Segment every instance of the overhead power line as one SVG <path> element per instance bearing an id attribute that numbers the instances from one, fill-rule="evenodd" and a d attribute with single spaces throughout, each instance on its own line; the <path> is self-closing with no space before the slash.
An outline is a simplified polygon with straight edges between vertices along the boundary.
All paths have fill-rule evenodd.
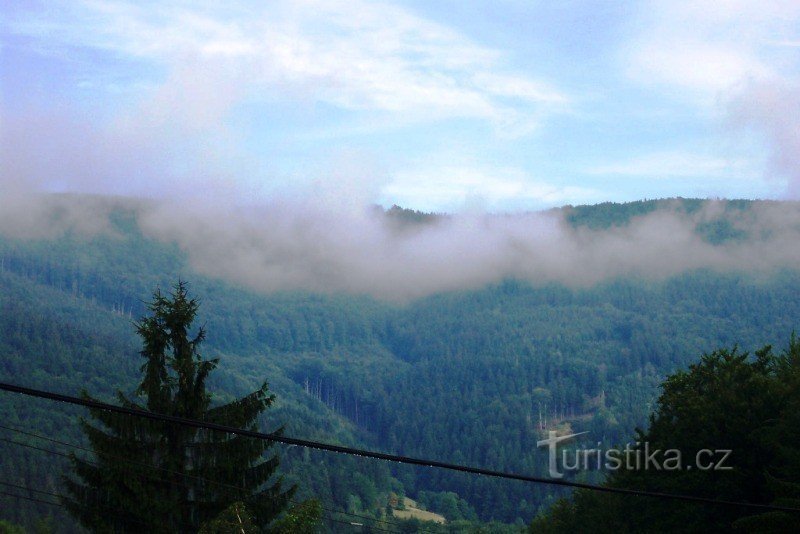
<path id="1" fill-rule="evenodd" d="M 467 466 L 439 461 L 378 452 L 274 434 L 241 429 L 216 423 L 150 412 L 144 410 L 118 406 L 90 399 L 85 399 L 77 397 L 0 382 L 0 390 L 41 398 L 138 417 L 192 427 L 211 430 L 253 438 L 337 453 L 376 459 L 412 465 L 431 467 L 498 478 L 611 493 L 624 495 L 674 500 L 714 505 L 740 507 L 768 511 L 778 511 L 800 513 L 800 509 L 782 506 L 735 501 L 729 501 L 691 495 L 612 487 L 521 474 Z"/>
<path id="2" fill-rule="evenodd" d="M 22 499 L 42 504 L 45 504 L 62 508 L 67 508 L 62 504 L 40 499 L 35 498 L 27 496 L 20 495 L 4 492 L 6 491 L 0 491 L 0 495 L 15 498 Z"/>
<path id="3" fill-rule="evenodd" d="M 102 455 L 120 462 L 181 477 L 200 481 L 237 491 L 246 491 L 242 487 L 187 473 L 184 473 L 153 465 L 128 459 L 118 456 L 105 453 L 99 453 Z M 47 437 L 40 434 L 0 424 L 0 429 L 6 430 L 90 453 L 97 454 L 97 452 L 83 446 Z M 400 528 L 399 523 L 356 513 L 333 509 L 322 505 L 320 509 L 331 514 L 337 514 L 350 517 Z M 0 442 L 3 442 L 70 459 L 71 455 L 62 452 L 33 445 L 5 438 L 0 438 Z M 292 504 L 302 504 L 298 500 L 291 499 Z M 431 532 L 421 527 L 418 532 Z M 99 466 L 95 462 L 87 461 L 92 465 Z M 368 525 L 372 528 L 381 528 L 376 525 Z M 167 480 L 166 478 L 158 477 L 162 480 Z"/>
<path id="4" fill-rule="evenodd" d="M 63 502 L 67 497 L 61 494 L 43 490 L 31 488 L 26 486 L 0 480 L 0 485 L 10 487 L 16 489 L 58 498 L 60 502 L 56 503 L 49 501 L 36 498 L 35 497 L 11 494 L 0 490 L 0 494 L 11 497 L 19 498 L 31 501 L 63 508 L 68 508 Z M 113 512 L 119 515 L 127 516 L 126 520 L 148 527 L 148 523 L 130 517 L 128 512 L 112 507 L 103 506 L 104 511 Z"/>
<path id="5" fill-rule="evenodd" d="M 54 502 L 28 496 L 10 493 L 0 490 L 0 495 L 13 498 L 22 499 L 41 504 L 44 504 L 66 509 L 66 506 L 60 502 Z M 62 494 L 46 491 L 36 489 L 21 485 L 0 481 L 0 485 L 7 486 L 20 490 L 55 497 L 61 500 L 66 497 Z M 351 521 L 345 521 L 328 516 L 326 520 L 336 523 L 351 526 L 358 524 Z M 396 531 L 389 530 L 372 525 L 369 525 L 369 528 L 383 532 L 395 533 Z M 144 525 L 148 525 L 145 523 L 133 520 L 131 521 Z M 227 524 L 232 524 L 227 522 Z"/>

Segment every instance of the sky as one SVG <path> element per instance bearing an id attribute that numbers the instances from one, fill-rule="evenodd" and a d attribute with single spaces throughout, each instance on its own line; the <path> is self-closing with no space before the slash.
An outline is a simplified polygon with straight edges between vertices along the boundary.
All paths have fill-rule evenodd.
<path id="1" fill-rule="evenodd" d="M 800 196 L 800 2 L 726 0 L 606 2 L 476 1 L 396 2 L 341 1 L 136 2 L 87 0 L 0 1 L 0 193 L 16 188 L 153 197 L 229 197 L 257 202 L 289 196 L 354 206 L 378 203 L 436 212 L 519 212 L 565 205 L 670 197 L 793 198 Z"/>

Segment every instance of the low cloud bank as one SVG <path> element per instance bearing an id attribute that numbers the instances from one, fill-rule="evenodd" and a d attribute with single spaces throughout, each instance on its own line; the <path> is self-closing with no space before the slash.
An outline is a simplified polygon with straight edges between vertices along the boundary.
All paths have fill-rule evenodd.
<path id="1" fill-rule="evenodd" d="M 306 202 L 287 197 L 262 206 L 200 201 L 133 201 L 121 198 L 26 194 L 18 192 L 13 202 L 4 201 L 0 207 L 0 233 L 20 238 L 56 238 L 65 231 L 85 233 L 114 232 L 108 216 L 117 208 L 134 209 L 141 231 L 150 238 L 175 243 L 187 254 L 191 267 L 202 274 L 227 280 L 264 292 L 298 289 L 317 292 L 341 292 L 372 295 L 379 298 L 402 301 L 448 290 L 475 288 L 513 276 L 536 284 L 554 282 L 573 287 L 587 286 L 616 277 L 638 277 L 658 280 L 697 268 L 769 274 L 779 268 L 800 268 L 800 206 L 791 202 L 756 202 L 740 210 L 720 201 L 707 201 L 699 210 L 688 212 L 680 202 L 664 203 L 658 210 L 600 230 L 568 223 L 569 209 L 514 215 L 460 214 L 413 220 L 375 208 L 358 209 L 338 203 Z M 728 238 L 712 244 L 702 230 L 723 225 Z"/>

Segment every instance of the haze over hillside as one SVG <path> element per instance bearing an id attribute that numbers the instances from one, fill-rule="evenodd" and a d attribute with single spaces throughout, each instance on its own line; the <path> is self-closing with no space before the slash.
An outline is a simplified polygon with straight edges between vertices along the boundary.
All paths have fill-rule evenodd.
<path id="1" fill-rule="evenodd" d="M 632 0 L 621 2 L 519 2 L 387 0 L 198 1 L 50 0 L 3 2 L 0 17 L 0 381 L 117 401 L 116 390 L 133 393 L 141 373 L 141 347 L 133 321 L 151 312 L 144 303 L 182 279 L 200 302 L 198 320 L 209 330 L 201 355 L 221 362 L 209 383 L 214 405 L 251 391 L 267 380 L 277 398 L 257 427 L 269 431 L 283 425 L 291 436 L 547 477 L 549 459 L 535 444 L 551 432 L 580 434 L 574 446 L 619 445 L 649 423 L 662 381 L 723 346 L 751 350 L 792 338 L 800 312 L 800 8 L 798 0 Z M 419 527 L 405 516 L 436 517 L 433 532 L 518 532 L 551 506 L 563 490 L 285 447 L 279 472 L 325 506 L 327 532 L 360 520 L 407 532 Z M 69 450 L 47 451 L 43 445 L 89 445 L 77 419 L 83 412 L 2 395 L 0 440 L 0 503 L 0 531 L 8 520 L 39 531 L 38 519 L 52 516 L 55 530 L 72 533 L 77 526 L 59 507 L 29 498 L 61 495 Z M 800 390 L 757 361 L 733 369 L 759 368 L 781 415 L 792 444 L 800 433 L 789 399 Z M 771 464 L 754 452 L 753 478 L 718 485 L 753 489 Z M 606 472 L 588 469 L 574 478 L 603 484 Z M 733 378 L 722 388 L 750 401 Z M 725 438 L 728 407 L 715 414 Z M 698 495 L 718 486 L 696 477 Z M 406 499 L 420 508 L 393 515 Z M 157 367 L 167 356 L 150 354 Z"/>
<path id="2" fill-rule="evenodd" d="M 247 391 L 266 378 L 280 400 L 262 428 L 285 424 L 289 435 L 545 476 L 548 458 L 534 446 L 544 428 L 590 432 L 587 444 L 625 442 L 646 419 L 662 376 L 695 361 L 702 352 L 736 344 L 747 350 L 789 336 L 799 315 L 800 274 L 793 268 L 777 270 L 779 263 L 748 261 L 747 268 L 697 269 L 654 277 L 621 276 L 573 286 L 550 282 L 458 280 L 465 288 L 408 300 L 409 293 L 389 293 L 406 297 L 402 305 L 353 294 L 317 294 L 310 288 L 294 291 L 248 284 L 228 273 L 199 273 L 191 252 L 137 224 L 134 216 L 146 216 L 146 208 L 119 207 L 120 200 L 48 197 L 60 208 L 48 213 L 62 222 L 49 237 L 0 237 L 0 379 L 72 394 L 83 388 L 109 400 L 117 387 L 127 391 L 136 383 L 140 359 L 131 320 L 146 313 L 144 306 L 152 291 L 183 277 L 201 300 L 200 320 L 209 330 L 204 355 L 222 358 L 211 387 L 220 400 Z M 290 450 L 282 452 L 287 476 L 333 509 L 373 515 L 398 491 L 433 504 L 452 492 L 461 500 L 459 517 L 527 522 L 559 495 L 550 488 L 453 475 L 432 470 L 395 470 L 387 465 Z M 561 217 L 565 235 L 636 236 L 636 219 L 705 221 L 691 231 L 699 247 L 724 252 L 778 242 L 741 235 L 740 229 L 771 228 L 761 219 L 771 214 L 780 220 L 795 209 L 789 204 L 714 201 L 717 217 L 700 218 L 710 208 L 705 201 L 670 201 L 577 207 L 534 216 L 492 217 L 472 235 L 491 234 L 539 217 Z M 7 423 L 36 432 L 57 432 L 72 443 L 81 440 L 72 412 L 53 411 L 52 405 L 12 400 L 0 406 Z M 1 472 L 32 487 L 58 490 L 58 461 L 9 444 L 0 457 Z M 450 228 L 419 213 L 393 210 L 360 218 L 392 240 L 415 242 L 432 229 L 447 237 Z M 43 512 L 33 506 L 4 507 L 15 521 L 31 521 Z M 85 214 L 106 214 L 89 225 Z M 739 221 L 762 221 L 762 226 L 740 226 Z M 418 255 L 436 256 L 436 250 L 424 249 Z M 252 235 L 266 240 L 266 228 Z"/>
<path id="3" fill-rule="evenodd" d="M 768 275 L 782 269 L 800 268 L 800 249 L 793 245 L 800 240 L 800 206 L 796 202 L 700 200 L 678 199 L 592 207 L 569 207 L 539 212 L 511 214 L 464 213 L 433 216 L 396 209 L 386 212 L 379 208 L 304 203 L 295 199 L 256 206 L 205 202 L 201 203 L 64 195 L 25 195 L 0 209 L 0 232 L 15 238 L 56 238 L 67 233 L 79 235 L 114 234 L 113 219 L 123 213 L 130 217 L 145 236 L 176 245 L 187 254 L 191 267 L 199 273 L 232 281 L 259 291 L 297 290 L 365 294 L 396 300 L 405 300 L 444 291 L 478 288 L 510 277 L 538 284 L 557 283 L 576 288 L 627 276 L 658 281 L 695 268 Z"/>
<path id="4" fill-rule="evenodd" d="M 133 4 L 110 0 L 106 4 L 61 2 L 51 8 L 11 6 L 0 33 L 11 44 L 2 49 L 21 75 L 4 79 L 0 136 L 0 231 L 22 236 L 57 234 L 72 228 L 94 232 L 106 229 L 110 205 L 96 200 L 56 200 L 47 193 L 115 195 L 137 199 L 137 223 L 147 236 L 178 244 L 198 271 L 265 292 L 287 289 L 357 293 L 402 300 L 514 278 L 582 286 L 624 275 L 658 279 L 697 268 L 765 272 L 796 267 L 797 209 L 793 203 L 758 202 L 745 210 L 712 201 L 688 210 L 665 202 L 622 225 L 603 228 L 566 225 L 559 206 L 682 196 L 793 200 L 800 188 L 800 82 L 795 32 L 800 15 L 796 2 L 673 3 L 594 7 L 589 18 L 579 9 L 536 4 L 491 6 L 492 17 L 448 2 L 456 17 L 422 2 L 342 4 L 320 0 L 289 7 L 242 0 L 236 6 Z M 453 214 L 401 232 L 369 207 L 377 204 Z M 695 230 L 723 223 L 731 239 L 708 243 Z"/>

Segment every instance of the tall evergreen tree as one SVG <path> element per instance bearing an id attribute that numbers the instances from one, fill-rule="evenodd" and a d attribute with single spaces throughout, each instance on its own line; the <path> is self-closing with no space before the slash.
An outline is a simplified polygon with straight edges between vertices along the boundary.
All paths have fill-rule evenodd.
<path id="1" fill-rule="evenodd" d="M 67 478 L 65 482 L 69 495 L 64 502 L 70 512 L 88 529 L 98 532 L 195 532 L 235 504 L 245 506 L 255 526 L 266 528 L 286 507 L 296 488 L 283 491 L 280 478 L 269 485 L 279 463 L 277 456 L 262 459 L 271 444 L 264 441 L 92 409 L 93 424 L 83 419 L 82 426 L 97 457 L 92 462 L 73 456 L 72 462 L 77 479 Z M 138 399 L 132 399 L 118 391 L 120 405 L 163 414 L 224 424 L 240 428 L 255 429 L 257 417 L 273 403 L 274 395 L 269 394 L 266 383 L 258 390 L 229 404 L 211 407 L 211 396 L 206 390 L 206 380 L 218 360 L 204 360 L 197 351 L 206 336 L 202 327 L 191 334 L 199 303 L 188 296 L 186 283 L 178 282 L 170 295 L 165 296 L 158 289 L 148 307 L 151 313 L 135 324 L 143 343 L 143 379 L 137 390 Z"/>

